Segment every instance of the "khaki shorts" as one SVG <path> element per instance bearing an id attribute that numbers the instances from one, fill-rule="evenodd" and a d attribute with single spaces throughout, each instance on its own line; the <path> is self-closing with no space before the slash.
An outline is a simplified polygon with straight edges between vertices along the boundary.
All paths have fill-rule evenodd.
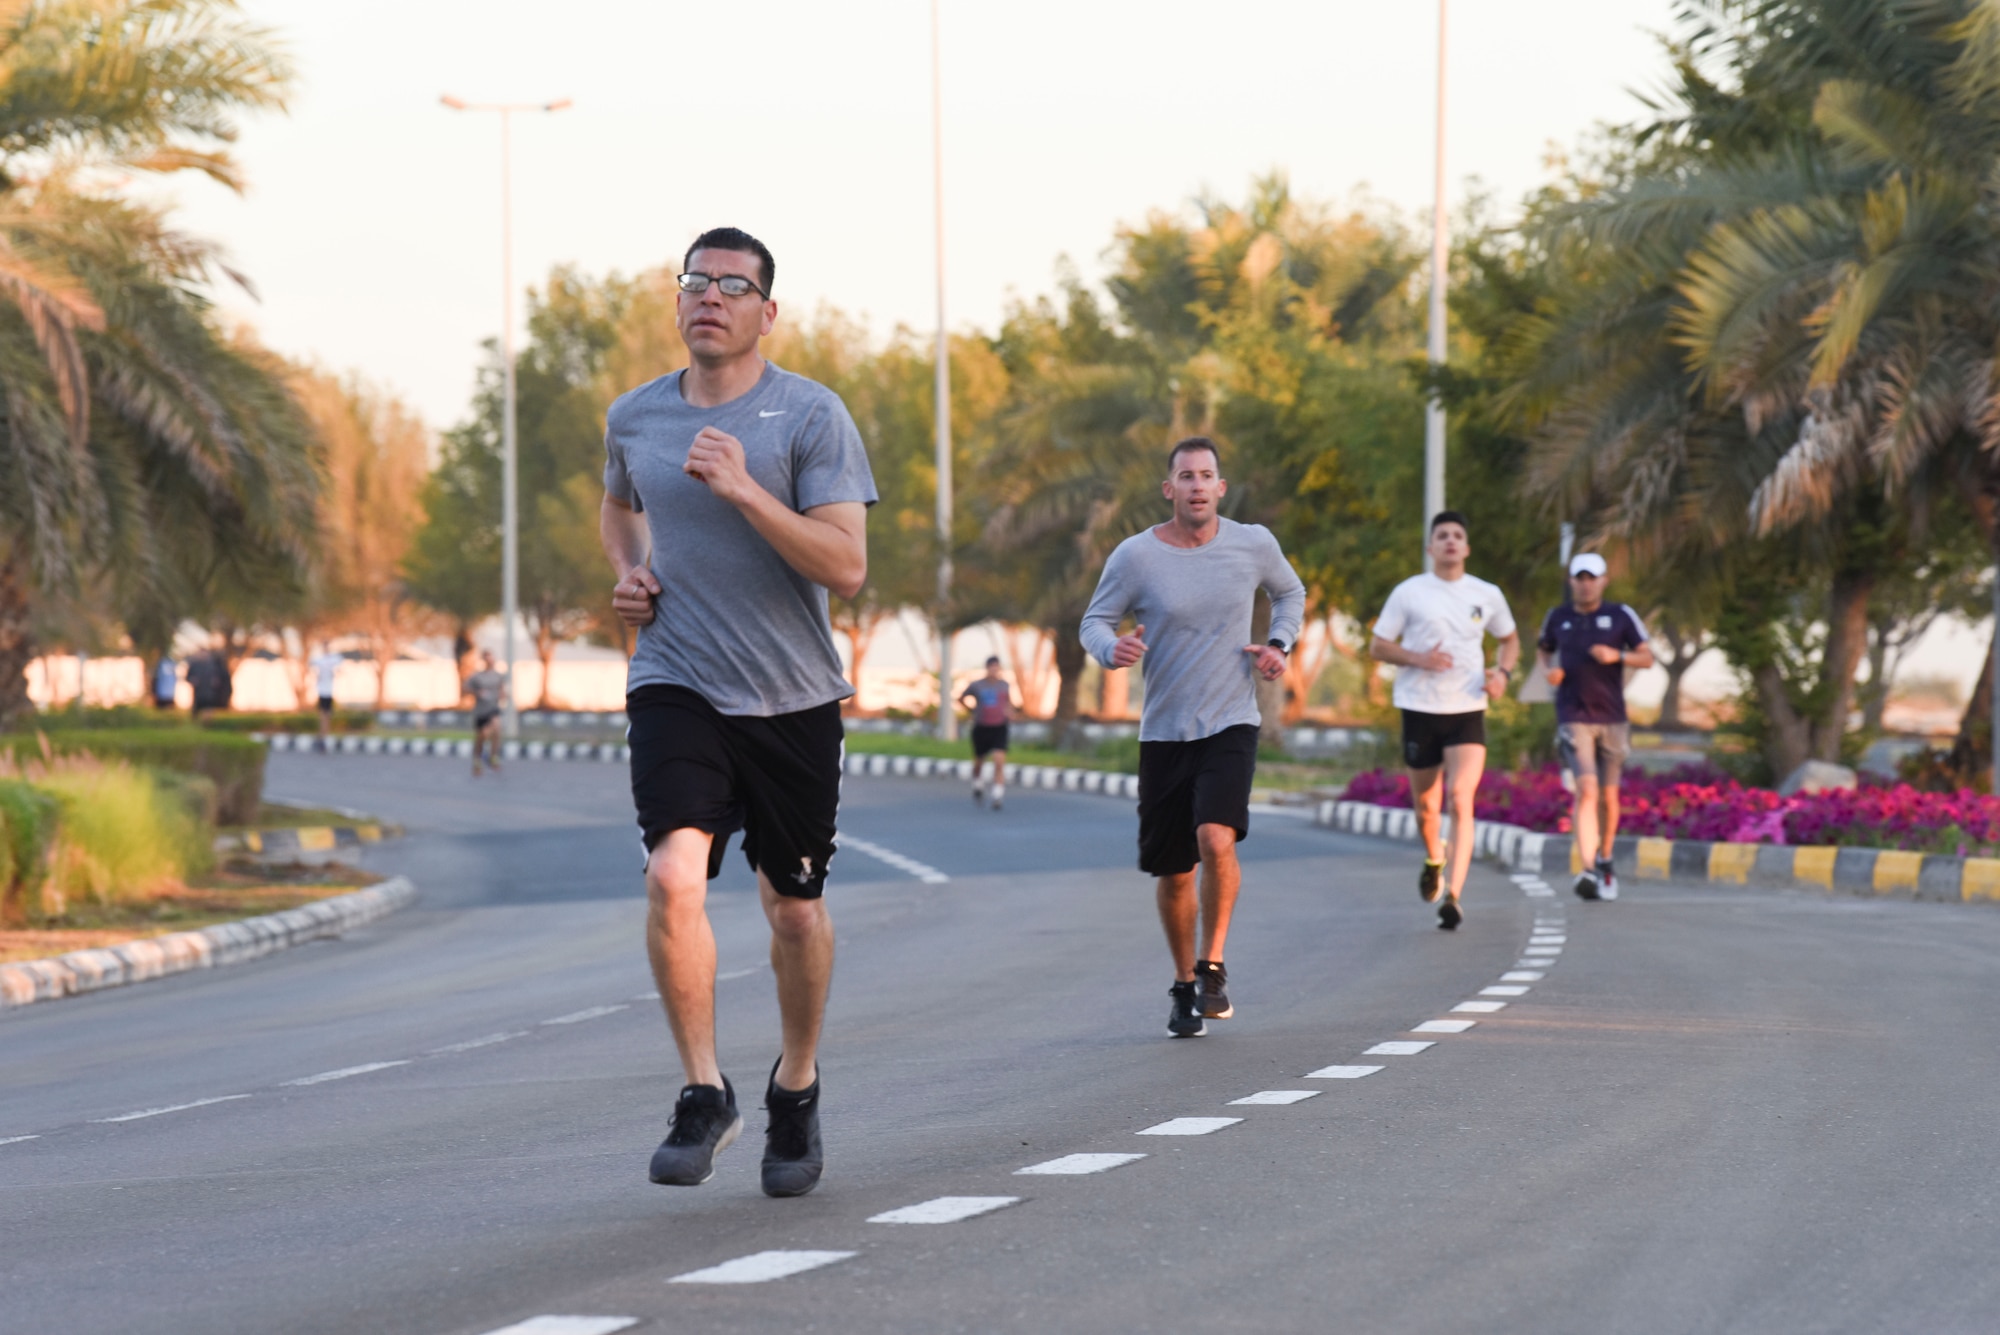
<path id="1" fill-rule="evenodd" d="M 1562 765 L 1575 779 L 1594 778 L 1603 786 L 1616 787 L 1620 781 L 1623 763 L 1630 751 L 1630 724 L 1618 723 L 1560 723 L 1557 730 L 1557 749 Z"/>

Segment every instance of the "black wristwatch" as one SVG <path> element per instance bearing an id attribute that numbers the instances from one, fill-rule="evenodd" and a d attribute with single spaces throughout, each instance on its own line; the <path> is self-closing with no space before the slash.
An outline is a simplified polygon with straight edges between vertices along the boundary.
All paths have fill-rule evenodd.
<path id="1" fill-rule="evenodd" d="M 1289 656 L 1289 647 L 1279 639 L 1273 638 L 1267 641 L 1267 646 L 1276 649 L 1282 654 Z"/>

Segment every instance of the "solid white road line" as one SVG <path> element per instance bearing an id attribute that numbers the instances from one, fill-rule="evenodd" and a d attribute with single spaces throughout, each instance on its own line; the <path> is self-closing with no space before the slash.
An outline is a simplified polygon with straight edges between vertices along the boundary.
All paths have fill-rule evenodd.
<path id="1" fill-rule="evenodd" d="M 1436 1044 L 1432 1041 L 1393 1040 L 1379 1043 L 1365 1050 L 1363 1055 L 1401 1056 L 1416 1055 Z"/>
<path id="2" fill-rule="evenodd" d="M 543 1315 L 485 1333 L 488 1335 L 610 1335 L 638 1324 L 638 1318 L 607 1316 L 577 1316 Z"/>
<path id="3" fill-rule="evenodd" d="M 1358 1079 L 1385 1069 L 1378 1065 L 1331 1065 L 1308 1073 L 1305 1078 L 1320 1079 Z"/>
<path id="4" fill-rule="evenodd" d="M 1076 1153 L 1016 1170 L 1014 1175 L 1081 1175 L 1098 1173 L 1143 1159 L 1147 1155 L 1139 1153 Z"/>
<path id="5" fill-rule="evenodd" d="M 1542 981 L 1546 975 L 1538 970 L 1511 970 L 1500 976 L 1503 983 L 1521 982 L 1525 983 Z"/>
<path id="6" fill-rule="evenodd" d="M 442 1055 L 470 1051 L 525 1036 L 528 1031 L 512 1031 L 514 1032 L 495 1033 L 431 1050 L 428 1055 Z"/>
<path id="7" fill-rule="evenodd" d="M 1139 1135 L 1168 1136 L 1189 1136 L 1210 1134 L 1242 1121 L 1244 1119 L 1231 1117 L 1182 1117 L 1172 1119 L 1135 1132 Z"/>
<path id="8" fill-rule="evenodd" d="M 1527 994 L 1530 990 L 1527 986 L 1511 985 L 1494 985 L 1481 989 L 1480 995 L 1485 996 L 1508 997 L 1519 997 Z"/>
<path id="9" fill-rule="evenodd" d="M 0 1146 L 29 1141 L 40 1138 L 39 1133 L 0 1138 Z"/>
<path id="10" fill-rule="evenodd" d="M 568 1025 L 603 1017 L 629 1008 L 628 1004 L 620 1004 L 596 1006 L 561 1016 L 542 1021 L 543 1026 Z"/>
<path id="11" fill-rule="evenodd" d="M 1438 1033 L 1453 1034 L 1466 1032 L 1475 1026 L 1477 1022 L 1470 1020 L 1448 1020 L 1440 1019 L 1425 1022 L 1413 1027 L 1411 1032 L 1420 1033 Z"/>
<path id="12" fill-rule="evenodd" d="M 1451 1010 L 1456 1013 L 1488 1014 L 1500 1012 L 1509 1004 L 1503 1001 L 1490 1001 L 1468 1000 L 1454 1005 Z"/>
<path id="13" fill-rule="evenodd" d="M 668 1283 L 733 1284 L 759 1283 L 783 1278 L 847 1259 L 858 1253 L 852 1251 L 812 1250 L 767 1250 L 671 1278 Z"/>
<path id="14" fill-rule="evenodd" d="M 869 841 L 847 834 L 840 834 L 836 847 L 854 849 L 906 873 L 927 884 L 946 884 L 951 878 L 937 869 Z"/>
<path id="15" fill-rule="evenodd" d="M 127 1122 L 237 1100 L 250 1098 L 249 1094 L 236 1094 L 203 1099 L 181 1104 L 142 1110 L 111 1117 L 90 1120 L 97 1124 L 109 1124 Z"/>
<path id="16" fill-rule="evenodd" d="M 1229 1101 L 1231 1105 L 1290 1105 L 1316 1096 L 1322 1092 L 1317 1090 L 1263 1090 L 1244 1097 Z"/>
<path id="17" fill-rule="evenodd" d="M 334 1081 L 409 1064 L 408 1058 L 390 1061 L 370 1063 L 328 1071 L 280 1083 L 282 1087 L 299 1087 Z"/>
<path id="18" fill-rule="evenodd" d="M 1018 1202 L 1021 1198 L 1009 1196 L 946 1196 L 929 1201 L 888 1211 L 868 1218 L 870 1223 L 913 1224 L 940 1224 L 956 1222 L 1001 1209 Z"/>

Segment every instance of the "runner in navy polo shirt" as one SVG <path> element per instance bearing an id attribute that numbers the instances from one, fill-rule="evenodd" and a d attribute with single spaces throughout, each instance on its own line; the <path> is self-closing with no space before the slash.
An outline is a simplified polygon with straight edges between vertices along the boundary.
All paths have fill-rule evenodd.
<path id="1" fill-rule="evenodd" d="M 1617 898 L 1612 856 L 1619 817 L 1619 784 L 1622 764 L 1631 746 L 1624 696 L 1624 670 L 1649 667 L 1655 662 L 1642 621 L 1628 605 L 1603 600 L 1607 569 L 1601 555 L 1583 552 L 1570 561 L 1570 600 L 1547 613 L 1538 638 L 1539 657 L 1556 692 L 1559 755 L 1576 784 L 1572 831 L 1581 857 L 1595 853 L 1594 865 L 1585 867 L 1574 884 L 1575 894 L 1587 900 Z"/>

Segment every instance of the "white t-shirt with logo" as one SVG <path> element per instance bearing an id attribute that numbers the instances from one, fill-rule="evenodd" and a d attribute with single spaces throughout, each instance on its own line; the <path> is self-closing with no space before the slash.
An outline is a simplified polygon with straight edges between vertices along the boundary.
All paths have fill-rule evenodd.
<path id="1" fill-rule="evenodd" d="M 1485 656 L 1483 637 L 1489 634 L 1500 640 L 1514 633 L 1516 626 L 1500 588 L 1468 574 L 1449 581 L 1427 572 L 1404 581 L 1393 590 L 1375 624 L 1373 634 L 1419 653 L 1441 648 L 1452 657 L 1454 667 L 1443 672 L 1404 666 L 1397 668 L 1392 697 L 1398 709 L 1437 714 L 1456 714 L 1484 711 L 1489 700 L 1484 691 Z"/>

